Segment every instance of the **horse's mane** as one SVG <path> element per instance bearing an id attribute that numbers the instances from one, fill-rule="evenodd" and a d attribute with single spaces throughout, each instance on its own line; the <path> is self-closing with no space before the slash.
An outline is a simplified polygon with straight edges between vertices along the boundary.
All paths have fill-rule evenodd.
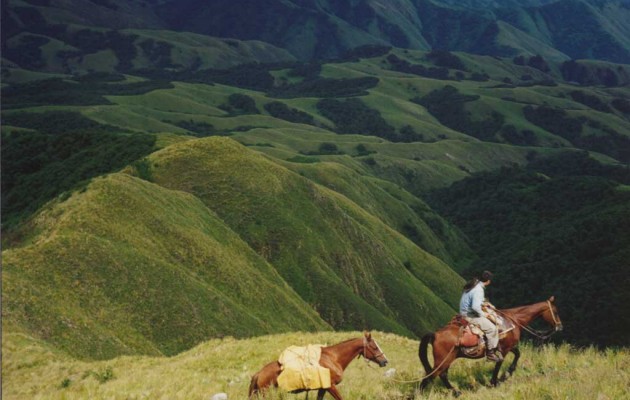
<path id="1" fill-rule="evenodd" d="M 336 343 L 338 344 L 342 344 L 345 343 L 359 339 L 360 338 L 350 338 L 352 339 L 348 339 L 341 342 Z"/>
<path id="2" fill-rule="evenodd" d="M 513 315 L 521 314 L 524 310 L 533 308 L 536 306 L 540 306 L 547 302 L 542 301 L 542 302 L 533 303 L 528 305 L 519 306 L 506 309 L 500 309 L 501 312 Z"/>
<path id="3" fill-rule="evenodd" d="M 356 340 L 361 339 L 359 338 L 352 338 L 336 343 L 330 345 L 324 347 L 332 347 L 340 345 Z"/>

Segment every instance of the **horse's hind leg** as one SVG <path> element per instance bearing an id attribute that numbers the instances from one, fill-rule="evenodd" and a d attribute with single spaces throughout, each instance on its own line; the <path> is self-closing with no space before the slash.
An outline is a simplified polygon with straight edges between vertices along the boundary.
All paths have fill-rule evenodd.
<path id="1" fill-rule="evenodd" d="M 424 390 L 428 384 L 434 379 L 434 375 L 432 370 L 431 372 L 430 375 L 426 375 L 423 379 L 420 386 L 420 391 Z"/>
<path id="2" fill-rule="evenodd" d="M 460 393 L 455 390 L 448 380 L 447 376 L 450 365 L 454 362 L 457 357 L 456 353 L 454 353 L 455 349 L 454 347 L 449 353 L 445 355 L 441 354 L 436 354 L 434 350 L 434 363 L 436 367 L 431 370 L 425 377 L 422 382 L 420 388 L 421 391 L 433 380 L 435 376 L 439 376 L 446 387 L 453 390 L 457 393 Z"/>
<path id="3" fill-rule="evenodd" d="M 449 368 L 446 368 L 439 376 L 443 383 L 448 389 L 453 391 L 453 395 L 458 398 L 461 394 L 461 392 L 453 387 L 448 379 L 448 372 Z"/>

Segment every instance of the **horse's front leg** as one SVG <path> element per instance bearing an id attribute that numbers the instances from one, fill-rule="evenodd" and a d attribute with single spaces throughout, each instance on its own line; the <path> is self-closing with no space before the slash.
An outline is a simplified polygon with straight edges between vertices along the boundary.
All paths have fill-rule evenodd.
<path id="1" fill-rule="evenodd" d="M 333 397 L 336 400 L 343 400 L 342 396 L 340 394 L 337 389 L 335 385 L 334 384 L 329 388 L 327 389 L 328 393 L 330 393 Z M 323 393 L 320 398 L 319 396 L 318 399 L 321 400 L 322 397 L 323 399 Z"/>
<path id="2" fill-rule="evenodd" d="M 491 381 L 491 385 L 495 387 L 498 386 L 498 375 L 501 367 L 503 363 L 503 361 L 498 361 L 500 362 L 496 362 L 492 377 Z"/>
<path id="3" fill-rule="evenodd" d="M 323 399 L 325 394 L 327 391 L 327 389 L 319 389 L 318 392 L 317 400 L 321 400 Z"/>
<path id="4" fill-rule="evenodd" d="M 510 374 L 510 377 L 514 372 L 516 368 L 517 364 L 517 363 L 520 357 L 520 351 L 518 347 L 514 347 L 511 351 L 513 354 L 514 352 L 514 359 L 512 363 L 508 369 L 508 373 Z"/>

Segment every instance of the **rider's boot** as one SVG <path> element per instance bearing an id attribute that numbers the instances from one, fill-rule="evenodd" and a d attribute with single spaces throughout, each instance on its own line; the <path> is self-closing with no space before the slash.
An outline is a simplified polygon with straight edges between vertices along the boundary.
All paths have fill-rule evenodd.
<path id="1" fill-rule="evenodd" d="M 486 352 L 486 356 L 487 360 L 494 362 L 499 362 L 503 360 L 503 359 L 500 352 L 498 352 L 498 348 L 494 348 L 496 349 L 488 349 Z"/>

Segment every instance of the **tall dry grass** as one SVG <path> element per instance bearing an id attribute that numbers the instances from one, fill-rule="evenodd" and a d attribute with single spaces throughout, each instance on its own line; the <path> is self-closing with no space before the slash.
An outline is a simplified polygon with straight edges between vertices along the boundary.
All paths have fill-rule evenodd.
<path id="1" fill-rule="evenodd" d="M 266 363 L 275 359 L 284 348 L 292 344 L 303 345 L 311 343 L 332 344 L 358 336 L 360 332 L 337 332 L 305 333 L 297 332 L 239 340 L 231 338 L 210 340 L 188 351 L 173 357 L 121 357 L 106 361 L 80 361 L 59 353 L 44 343 L 21 334 L 7 333 L 3 334 L 2 389 L 3 399 L 165 399 L 210 399 L 214 394 L 225 393 L 232 399 L 246 399 L 250 376 Z M 450 370 L 451 382 L 464 392 L 464 399 L 577 399 L 630 399 L 630 351 L 626 349 L 610 349 L 599 351 L 593 348 L 575 349 L 568 345 L 536 347 L 523 343 L 521 360 L 515 374 L 497 388 L 488 387 L 493 364 L 482 361 L 458 360 Z M 418 341 L 375 331 L 374 335 L 391 363 L 383 369 L 358 358 L 349 365 L 339 389 L 345 399 L 408 399 L 414 395 L 418 383 L 404 383 L 421 377 L 421 368 L 417 356 Z M 451 399 L 451 395 L 438 380 L 423 393 L 416 395 L 416 399 Z M 286 399 L 305 399 L 305 394 L 296 395 L 274 392 L 267 398 L 271 400 Z M 385 377 L 389 369 L 396 369 L 392 377 Z"/>

